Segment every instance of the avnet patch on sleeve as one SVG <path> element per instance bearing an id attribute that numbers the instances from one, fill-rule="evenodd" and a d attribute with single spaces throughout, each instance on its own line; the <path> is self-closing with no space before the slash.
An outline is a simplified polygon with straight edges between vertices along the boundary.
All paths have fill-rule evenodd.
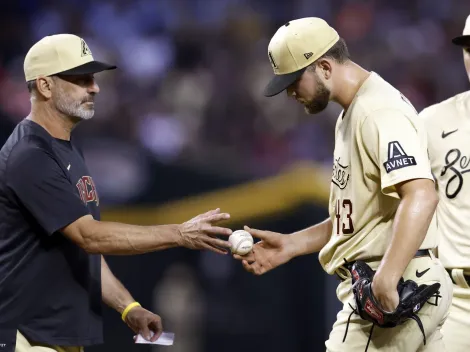
<path id="1" fill-rule="evenodd" d="M 417 165 L 416 160 L 414 156 L 407 155 L 400 143 L 397 141 L 393 141 L 388 143 L 388 158 L 383 164 L 386 171 L 388 173 L 395 170 L 411 166 Z"/>

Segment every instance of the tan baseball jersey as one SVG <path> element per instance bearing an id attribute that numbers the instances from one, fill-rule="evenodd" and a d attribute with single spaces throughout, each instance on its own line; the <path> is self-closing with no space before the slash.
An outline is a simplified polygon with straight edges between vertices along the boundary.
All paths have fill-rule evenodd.
<path id="1" fill-rule="evenodd" d="M 470 173 L 470 91 L 458 95 L 445 101 L 427 108 L 420 113 L 424 121 L 428 135 L 430 160 L 433 174 L 436 180 L 439 196 L 439 202 L 436 213 L 439 240 L 438 255 L 446 268 L 460 268 L 470 270 Z"/>
<path id="2" fill-rule="evenodd" d="M 344 263 L 344 259 L 350 261 L 362 259 L 381 258 L 384 254 L 392 237 L 392 225 L 400 200 L 394 185 L 407 180 L 418 178 L 433 179 L 427 153 L 427 138 L 425 129 L 415 109 L 405 97 L 373 71 L 360 88 L 347 111 L 341 114 L 336 125 L 335 138 L 334 163 L 330 194 L 329 211 L 333 227 L 333 232 L 328 243 L 320 252 L 319 259 L 326 272 L 332 274 Z M 437 244 L 436 225 L 433 221 L 420 249 L 434 248 Z"/>

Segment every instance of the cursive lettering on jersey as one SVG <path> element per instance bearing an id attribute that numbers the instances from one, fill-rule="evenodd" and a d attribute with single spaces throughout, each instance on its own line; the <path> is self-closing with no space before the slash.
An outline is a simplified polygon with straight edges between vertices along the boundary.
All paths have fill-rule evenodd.
<path id="1" fill-rule="evenodd" d="M 345 189 L 348 183 L 350 177 L 349 170 L 349 165 L 345 166 L 340 163 L 340 158 L 336 158 L 333 167 L 332 182 L 341 189 Z"/>
<path id="2" fill-rule="evenodd" d="M 470 171 L 469 165 L 470 163 L 470 158 L 466 156 L 463 156 L 460 150 L 455 148 L 448 151 L 445 157 L 445 165 L 441 172 L 441 177 L 447 174 L 451 175 L 447 182 L 446 189 L 446 195 L 450 200 L 456 197 L 462 189 L 464 180 L 462 175 Z"/>

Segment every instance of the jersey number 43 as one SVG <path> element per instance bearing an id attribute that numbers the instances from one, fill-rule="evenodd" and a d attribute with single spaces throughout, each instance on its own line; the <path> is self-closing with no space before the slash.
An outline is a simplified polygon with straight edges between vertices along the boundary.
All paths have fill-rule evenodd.
<path id="1" fill-rule="evenodd" d="M 352 219 L 353 209 L 353 205 L 350 199 L 343 199 L 342 201 L 338 200 L 336 201 L 335 210 L 336 224 L 335 222 L 336 230 L 336 235 L 345 234 L 352 234 L 354 231 L 354 227 Z"/>

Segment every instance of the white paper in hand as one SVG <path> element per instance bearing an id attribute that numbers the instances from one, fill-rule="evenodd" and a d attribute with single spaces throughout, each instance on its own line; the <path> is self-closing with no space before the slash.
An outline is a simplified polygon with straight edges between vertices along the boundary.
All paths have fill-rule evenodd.
<path id="1" fill-rule="evenodd" d="M 174 336 L 175 334 L 171 332 L 163 332 L 158 339 L 154 342 L 149 341 L 145 339 L 142 335 L 138 334 L 136 338 L 135 343 L 140 344 L 152 344 L 163 345 L 168 346 L 173 345 L 174 340 Z M 150 333 L 152 338 L 154 334 L 154 333 L 151 331 Z"/>

